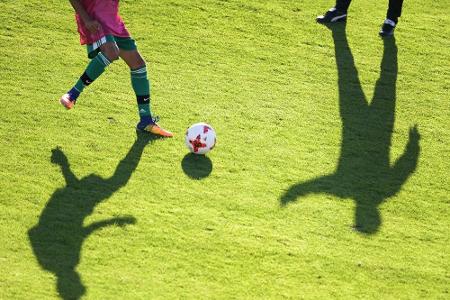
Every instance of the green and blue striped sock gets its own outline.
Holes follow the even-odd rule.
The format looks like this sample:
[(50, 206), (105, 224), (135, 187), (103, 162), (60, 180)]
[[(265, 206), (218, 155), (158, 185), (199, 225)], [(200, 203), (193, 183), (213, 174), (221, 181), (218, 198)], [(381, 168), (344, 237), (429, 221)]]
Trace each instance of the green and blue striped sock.
[(88, 65), (85, 71), (76, 83), (72, 89), (68, 92), (70, 95), (72, 101), (74, 101), (78, 98), (79, 94), (83, 91), (85, 87), (89, 85), (95, 80), (104, 72), (105, 68), (111, 64), (110, 60), (104, 55), (100, 52), (97, 56), (92, 59)]
[(146, 65), (137, 69), (131, 70), (131, 81), (133, 89), (136, 95), (139, 115), (141, 120), (151, 120), (152, 115), (150, 108), (150, 85), (149, 81), (147, 77), (147, 72)]

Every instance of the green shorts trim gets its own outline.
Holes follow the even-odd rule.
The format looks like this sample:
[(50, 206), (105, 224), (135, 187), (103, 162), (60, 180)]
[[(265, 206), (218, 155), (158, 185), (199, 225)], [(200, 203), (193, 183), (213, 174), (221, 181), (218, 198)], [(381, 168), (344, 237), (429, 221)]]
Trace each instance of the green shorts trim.
[(128, 51), (136, 50), (137, 48), (136, 43), (134, 39), (130, 37), (119, 37), (111, 35), (106, 35), (97, 41), (91, 44), (87, 44), (87, 53), (89, 58), (91, 59), (95, 57), (100, 51), (100, 47), (104, 44), (108, 42), (115, 42), (118, 47), (118, 48), (123, 50)]

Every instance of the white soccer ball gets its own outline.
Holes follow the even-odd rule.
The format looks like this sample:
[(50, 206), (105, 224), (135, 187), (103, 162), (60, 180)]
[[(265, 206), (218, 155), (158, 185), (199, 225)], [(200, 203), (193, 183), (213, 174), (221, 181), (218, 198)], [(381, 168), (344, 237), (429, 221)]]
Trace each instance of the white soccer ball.
[(213, 149), (216, 143), (216, 134), (213, 128), (209, 125), (205, 123), (197, 123), (189, 127), (186, 132), (185, 141), (186, 145), (191, 152), (195, 154), (205, 154), (209, 152), (209, 151)]

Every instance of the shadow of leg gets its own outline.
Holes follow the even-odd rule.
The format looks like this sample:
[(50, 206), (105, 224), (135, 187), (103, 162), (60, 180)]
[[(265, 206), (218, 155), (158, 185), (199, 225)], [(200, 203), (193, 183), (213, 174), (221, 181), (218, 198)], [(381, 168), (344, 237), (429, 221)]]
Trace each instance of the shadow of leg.
[(280, 198), (280, 205), (285, 206), (292, 202), (297, 201), (298, 198), (306, 196), (310, 194), (317, 194), (321, 193), (328, 194), (337, 194), (338, 185), (336, 181), (336, 175), (328, 175), (322, 177), (316, 178), (309, 181), (299, 183), (291, 186)]

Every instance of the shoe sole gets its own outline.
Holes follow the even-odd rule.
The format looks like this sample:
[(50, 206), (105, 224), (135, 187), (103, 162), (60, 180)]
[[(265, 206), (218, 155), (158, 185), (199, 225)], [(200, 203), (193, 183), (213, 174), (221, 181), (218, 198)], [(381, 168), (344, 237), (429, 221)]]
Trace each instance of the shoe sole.
[(160, 131), (161, 132), (156, 132), (144, 129), (139, 129), (141, 128), (136, 127), (136, 131), (141, 132), (158, 136), (170, 138), (173, 137), (173, 134), (168, 132)]

